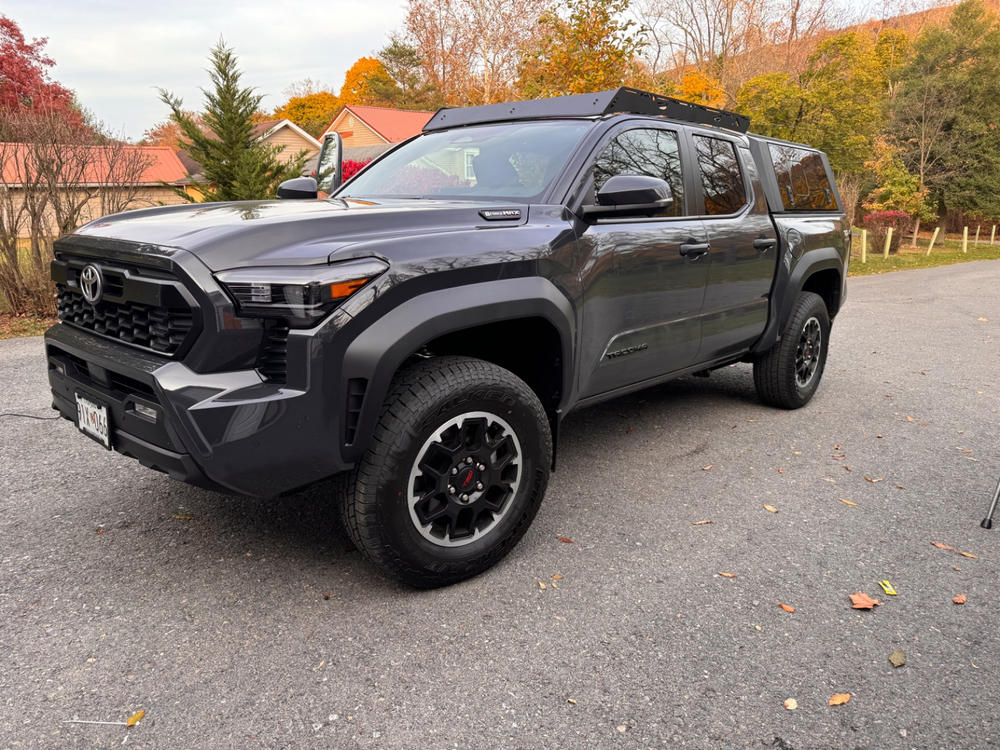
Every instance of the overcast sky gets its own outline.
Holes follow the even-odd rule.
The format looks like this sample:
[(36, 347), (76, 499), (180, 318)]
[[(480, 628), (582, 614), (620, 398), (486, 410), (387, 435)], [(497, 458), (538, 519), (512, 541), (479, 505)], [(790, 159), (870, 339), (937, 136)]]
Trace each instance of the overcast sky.
[(51, 77), (76, 92), (79, 100), (112, 130), (132, 139), (141, 137), (144, 130), (168, 117), (167, 108), (157, 99), (157, 86), (181, 96), (187, 109), (202, 109), (201, 87), (209, 85), (206, 69), (208, 52), (221, 35), (235, 49), (247, 83), (267, 95), (261, 105), (269, 111), (284, 101), (283, 92), (290, 83), (309, 77), (339, 90), (347, 69), (359, 57), (373, 54), (385, 44), (389, 33), (402, 26), (404, 0), (336, 0), (289, 3), (278, 0), (172, 0), (140, 3), (130, 0), (2, 0), (0, 12), (17, 22), (27, 38), (48, 37), (47, 53), (56, 61)]

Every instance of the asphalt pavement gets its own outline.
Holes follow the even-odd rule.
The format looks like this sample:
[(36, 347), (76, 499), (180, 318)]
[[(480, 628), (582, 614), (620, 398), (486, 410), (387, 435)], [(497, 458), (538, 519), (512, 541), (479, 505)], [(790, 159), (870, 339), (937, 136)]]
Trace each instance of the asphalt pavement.
[[(1000, 261), (852, 279), (846, 307), (835, 323), (826, 374), (816, 397), (804, 410), (783, 413), (758, 404), (748, 365), (671, 383), (573, 414), (563, 425), (558, 468), (535, 524), (511, 555), (485, 575), (441, 591), (414, 592), (378, 577), (340, 531), (326, 486), (270, 501), (228, 497), (188, 487), (103, 449), (62, 419), (37, 420), (5, 413), (50, 417), (41, 338), (0, 342), (0, 570), (0, 750), (11, 748), (588, 748), (795, 749), (986, 748), (1000, 746), (1000, 531), (978, 527), (1000, 473)], [(852, 609), (849, 596), (860, 591), (882, 602), (870, 611)], [(69, 721), (125, 721), (141, 708), (146, 715), (135, 727)], [(901, 648), (906, 666), (893, 667), (887, 656)], [(887, 596), (877, 582), (887, 578), (899, 595)], [(847, 704), (827, 705), (834, 694), (850, 694)]]

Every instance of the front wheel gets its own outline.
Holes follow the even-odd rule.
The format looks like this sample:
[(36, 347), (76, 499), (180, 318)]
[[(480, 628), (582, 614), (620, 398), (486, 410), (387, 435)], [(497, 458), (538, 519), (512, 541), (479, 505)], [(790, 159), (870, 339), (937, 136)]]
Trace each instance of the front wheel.
[(825, 303), (819, 295), (811, 292), (801, 292), (797, 299), (779, 342), (755, 361), (753, 367), (755, 387), (762, 401), (770, 405), (788, 409), (795, 409), (805, 405), (813, 396), (820, 382), (826, 361), (831, 324)]
[(534, 392), (510, 371), (484, 361), (457, 357), (441, 357), (419, 362), (399, 373), (383, 406), (369, 451), (343, 484), (342, 510), (345, 527), (357, 547), (386, 574), (416, 588), (431, 588), (450, 584), (483, 572), (505, 555), (526, 531), (538, 509), (547, 484), (551, 459), (551, 437), (546, 413)]

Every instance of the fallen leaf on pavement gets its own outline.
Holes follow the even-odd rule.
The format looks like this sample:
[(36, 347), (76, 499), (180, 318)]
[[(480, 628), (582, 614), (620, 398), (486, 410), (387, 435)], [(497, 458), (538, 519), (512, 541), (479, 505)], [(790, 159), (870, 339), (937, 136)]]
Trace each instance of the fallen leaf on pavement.
[(830, 477), (823, 477), (822, 480), (831, 483), (836, 483), (836, 480)]
[(829, 701), (829, 705), (833, 706), (845, 704), (849, 702), (852, 694), (846, 693), (839, 693), (832, 696)]
[(778, 513), (778, 510), (773, 506), (764, 504), (763, 508), (772, 513)]
[(873, 599), (863, 592), (858, 592), (849, 596), (852, 603), (852, 607), (856, 609), (871, 609), (875, 606), (879, 605), (881, 601)]
[(904, 650), (898, 649), (890, 653), (888, 657), (889, 662), (896, 668), (904, 666), (906, 662)]
[(703, 471), (710, 471), (713, 467), (713, 465), (707, 465), (701, 468), (703, 468)]
[(852, 470), (850, 466), (844, 465), (843, 467), (846, 471), (851, 472)]
[(703, 520), (701, 521), (695, 522), (691, 525), (706, 525), (711, 524), (714, 522), (711, 520)]
[(145, 714), (145, 710), (139, 710), (131, 715), (126, 722), (126, 727), (132, 727), (139, 723), (143, 718)]
[(798, 706), (796, 699), (790, 698), (784, 701), (784, 707), (788, 710), (796, 710)]
[(563, 576), (558, 573), (556, 573), (551, 576), (553, 580), (562, 580)]
[(571, 539), (567, 537), (561, 536), (557, 536), (558, 541), (570, 544), (575, 542)]
[(802, 455), (802, 451), (794, 451), (793, 453), (794, 455), (798, 456)]
[(571, 698), (567, 698), (567, 703), (575, 705), (577, 704), (577, 701), (576, 700)]
[(943, 550), (954, 551), (955, 548), (940, 542), (931, 542), (932, 545), (938, 548)]
[(961, 568), (960, 568), (956, 566), (952, 566), (953, 570), (959, 572), (961, 572)]
[(881, 439), (883, 438), (883, 436), (882, 434), (878, 434), (877, 433), (876, 438)]
[(193, 520), (194, 516), (192, 515), (176, 514), (172, 516), (172, 520)]
[(845, 504), (849, 506), (856, 507), (857, 503), (845, 499), (841, 499), (840, 501)]
[(725, 578), (735, 578), (736, 574), (725, 572), (719, 572), (718, 575)]
[(783, 468), (778, 467), (780, 468), (777, 469), (777, 473), (782, 474), (783, 474)]
[(990, 320), (987, 318), (983, 317), (979, 317), (978, 320), (978, 322), (987, 322)]
[(884, 482), (884, 477), (873, 478), (865, 475), (864, 479), (869, 482), (872, 483)]
[(628, 730), (626, 725), (618, 725), (616, 728), (618, 732), (623, 733), (624, 733)]
[(780, 608), (789, 613), (795, 612), (795, 607), (779, 602), (778, 605)]
[(973, 559), (977, 559), (979, 558), (975, 555), (971, 553), (963, 551), (959, 551), (959, 554), (963, 556), (964, 557)]
[(967, 599), (966, 594), (960, 594), (955, 596), (952, 600), (954, 604), (959, 605), (966, 603)]
[(540, 590), (546, 590), (547, 587), (545, 583), (541, 581), (538, 581), (538, 586)]

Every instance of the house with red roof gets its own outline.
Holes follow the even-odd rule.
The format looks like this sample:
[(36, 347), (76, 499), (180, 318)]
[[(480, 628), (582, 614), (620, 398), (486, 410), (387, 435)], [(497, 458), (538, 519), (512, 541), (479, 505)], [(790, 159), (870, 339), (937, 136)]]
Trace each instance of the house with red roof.
[(320, 137), (321, 142), (326, 134), (332, 132), (340, 133), (345, 149), (345, 158), (350, 158), (354, 153), (362, 157), (363, 152), (374, 152), (368, 158), (382, 152), (391, 145), (405, 140), (420, 133), (434, 113), (429, 111), (404, 110), (381, 107), (357, 105), (347, 105), (338, 114)]
[[(59, 169), (56, 186), (69, 200), (81, 205), (80, 223), (95, 219), (111, 211), (185, 203), (184, 199), (172, 188), (185, 186), (189, 173), (176, 153), (170, 147), (150, 147), (123, 145), (107, 146), (70, 144), (46, 147), (45, 151), (31, 144), (0, 142), (0, 220), (5, 228), (14, 227), (19, 236), (29, 236), (30, 228), (21, 213), (25, 204), (25, 194), (46, 172), (39, 169), (39, 159), (45, 159), (45, 170)], [(60, 233), (50, 206), (41, 218), (53, 237)], [(124, 182), (128, 183), (128, 190), (119, 189)]]

